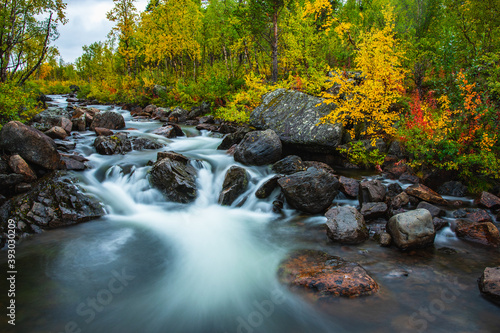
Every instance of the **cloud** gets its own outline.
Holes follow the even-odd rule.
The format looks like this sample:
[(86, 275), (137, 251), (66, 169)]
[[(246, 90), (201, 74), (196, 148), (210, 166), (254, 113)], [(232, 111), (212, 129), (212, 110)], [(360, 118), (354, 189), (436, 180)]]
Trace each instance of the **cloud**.
[[(59, 25), (58, 29), (60, 36), (54, 43), (58, 48), (63, 59), (66, 63), (75, 61), (82, 53), (82, 47), (98, 41), (105, 41), (114, 24), (106, 19), (106, 13), (112, 9), (114, 5), (113, 0), (66, 0), (67, 5), (66, 16), (69, 22), (65, 25)], [(139, 11), (143, 11), (149, 1), (147, 0), (138, 0), (135, 4)]]

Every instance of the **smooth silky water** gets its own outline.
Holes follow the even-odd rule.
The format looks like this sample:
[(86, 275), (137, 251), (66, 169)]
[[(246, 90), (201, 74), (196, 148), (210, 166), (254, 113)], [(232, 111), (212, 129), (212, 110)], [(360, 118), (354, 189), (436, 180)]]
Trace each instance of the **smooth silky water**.
[[(91, 332), (96, 333), (223, 332), (269, 332), (498, 332), (500, 325), (500, 309), (480, 296), (476, 281), (486, 266), (500, 266), (500, 253), (459, 241), (448, 227), (439, 232), (433, 248), (405, 253), (393, 248), (381, 248), (373, 239), (356, 246), (343, 246), (327, 242), (324, 217), (304, 215), (286, 206), (282, 214), (272, 213), (272, 203), (278, 194), (277, 190), (269, 199), (260, 200), (253, 196), (259, 185), (273, 175), (268, 167), (245, 167), (251, 177), (249, 188), (231, 207), (221, 207), (217, 202), (225, 173), (231, 165), (238, 165), (230, 155), (216, 149), (222, 139), (190, 128), (183, 129), (189, 136), (170, 140), (148, 133), (161, 125), (157, 122), (134, 122), (128, 113), (113, 107), (95, 106), (122, 112), (127, 121), (130, 135), (151, 137), (167, 144), (162, 150), (174, 151), (190, 157), (198, 171), (198, 197), (193, 204), (168, 203), (159, 191), (151, 188), (148, 182), (149, 160), (156, 160), (157, 151), (131, 152), (125, 155), (101, 156), (91, 147), (96, 135), (90, 132), (77, 134), (77, 151), (88, 158), (93, 169), (74, 175), (85, 190), (103, 202), (109, 214), (98, 220), (41, 234), (17, 245), (17, 286), (16, 295), (17, 315), (15, 328), (1, 321), (1, 332)], [(372, 296), (350, 299), (317, 300), (310, 294), (294, 294), (278, 283), (276, 274), (279, 263), (290, 250), (298, 248), (318, 249), (362, 264), (381, 286), (380, 292)], [(357, 205), (355, 201), (339, 196), (336, 203)], [(65, 107), (63, 98), (55, 96), (59, 106)], [(1, 280), (1, 290), (7, 290), (7, 281)], [(6, 261), (3, 255), (1, 269), (7, 271)]]

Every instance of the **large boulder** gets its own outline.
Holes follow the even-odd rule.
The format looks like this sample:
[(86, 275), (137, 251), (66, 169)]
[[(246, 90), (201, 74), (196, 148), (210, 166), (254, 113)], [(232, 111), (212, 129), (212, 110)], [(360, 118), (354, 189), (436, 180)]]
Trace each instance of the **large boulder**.
[(356, 198), (358, 196), (359, 190), (359, 181), (355, 179), (349, 178), (342, 176), (341, 175), (339, 179), (340, 187), (340, 191), (346, 195), (348, 197)]
[(248, 165), (262, 165), (271, 164), (280, 160), (282, 152), (282, 145), (280, 140), (276, 133), (272, 130), (267, 130), (263, 131), (254, 131), (246, 134), (242, 142), (235, 148), (234, 157), (236, 161)]
[(386, 189), (380, 180), (370, 180), (368, 181), (364, 181), (359, 183), (358, 197), (360, 204), (367, 202), (383, 202), (386, 195)]
[(240, 195), (244, 193), (247, 188), (249, 180), (249, 176), (245, 169), (237, 166), (232, 166), (227, 172), (223, 183), (222, 190), (220, 194), (218, 202), (222, 205), (227, 206), (231, 205)]
[(463, 220), (457, 220), (456, 223), (455, 232), (458, 238), (471, 242), (480, 244), (485, 246), (497, 248), (500, 244), (500, 234), (498, 228), (491, 222), (486, 222), (476, 223), (471, 221)]
[(304, 289), (314, 293), (321, 298), (334, 297), (355, 297), (369, 295), (376, 293), (379, 289), (377, 282), (369, 275), (363, 267), (356, 263), (346, 261), (340, 257), (332, 256), (324, 252), (315, 250), (296, 250), (283, 260), (279, 266), (278, 275), (280, 282), (296, 290)]
[(484, 296), (496, 303), (500, 305), (500, 267), (487, 267), (481, 276), (478, 281), (478, 285), (481, 292)]
[(26, 125), (25, 125), (18, 121), (11, 121), (4, 126), (0, 133), (0, 147), (14, 154), (18, 154), (25, 160), (49, 170), (56, 170), (60, 165), (60, 157), (55, 142), (50, 138), (38, 130)]
[(107, 112), (100, 112), (94, 115), (93, 120), (90, 126), (90, 130), (94, 130), (95, 128), (120, 129), (125, 128), (125, 121), (122, 115), (116, 112), (109, 111)]
[(170, 154), (157, 161), (153, 166), (151, 170), (149, 179), (152, 186), (163, 192), (166, 198), (172, 201), (182, 203), (188, 203), (194, 201), (197, 195), (196, 178), (197, 173), (195, 168), (190, 163), (189, 159), (179, 154)]
[(294, 155), (290, 155), (286, 157), (273, 164), (272, 169), (275, 173), (286, 175), (289, 175), (301, 171), (305, 171), (307, 168), (300, 157)]
[(333, 152), (341, 142), (343, 134), (343, 126), (340, 124), (319, 124), (321, 118), (331, 113), (336, 105), (323, 103), (323, 99), (312, 96), (296, 91), (282, 89), (278, 89), (263, 96), (262, 103), (250, 114), (250, 125), (260, 129), (270, 129), (274, 130), (285, 145), (289, 145), (305, 151), (325, 153)]
[[(246, 134), (250, 132), (250, 129), (247, 127), (240, 127), (234, 132), (232, 132), (226, 135), (217, 149), (220, 150), (225, 150), (230, 149), (233, 145), (238, 144), (243, 140)], [(224, 125), (220, 127), (222, 129)]]
[(132, 151), (132, 145), (130, 140), (128, 137), (127, 133), (119, 133), (112, 136), (98, 136), (94, 141), (94, 146), (99, 154), (103, 155), (124, 154), (128, 152)]
[(333, 200), (338, 193), (339, 185), (337, 178), (322, 169), (317, 169), (312, 167), (305, 171), (298, 172), (288, 176), (279, 178), (278, 183), (282, 190), (288, 203), (293, 207), (302, 211), (313, 214), (319, 213), (325, 211), (331, 204)]
[(30, 192), (21, 195), (13, 198), (0, 207), (0, 219), (2, 222), (2, 231), (7, 232), (6, 224), (9, 219), (17, 221), (16, 236), (20, 236), (26, 233), (38, 233), (42, 229), (49, 229), (71, 225), (88, 221), (98, 218), (104, 215), (105, 211), (98, 200), (83, 193), (77, 185), (63, 172), (56, 172), (45, 177), (37, 182)]
[(403, 250), (425, 247), (433, 244), (436, 233), (434, 227), (432, 217), (429, 211), (425, 209), (417, 209), (415, 210), (399, 214), (392, 217), (387, 224), (386, 228), (396, 246)]
[(326, 223), (327, 231), (327, 235), (329, 239), (335, 242), (339, 242), (345, 244), (358, 244), (363, 242), (368, 239), (369, 233), (363, 217), (355, 207), (345, 206), (331, 208), (325, 215), (327, 219)]
[(500, 198), (488, 192), (483, 191), (480, 196), (480, 197), (475, 200), (475, 203), (480, 206), (491, 209), (495, 209), (500, 208)]

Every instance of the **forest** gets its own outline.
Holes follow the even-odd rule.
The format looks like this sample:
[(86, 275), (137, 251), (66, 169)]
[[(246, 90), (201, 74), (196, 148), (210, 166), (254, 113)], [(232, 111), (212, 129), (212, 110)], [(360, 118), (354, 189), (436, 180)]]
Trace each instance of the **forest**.
[(323, 122), (342, 122), (350, 134), (351, 158), (366, 161), (366, 165), (375, 166), (382, 163), (384, 156), (369, 154), (355, 143), (359, 139), (400, 141), (413, 159), (408, 162), (416, 170), (435, 168), (452, 172), (479, 188), (487, 188), (492, 180), (500, 180), (500, 0), (209, 0), (151, 0), (143, 13), (138, 11), (133, 0), (113, 0), (114, 7), (106, 17), (115, 24), (107, 39), (83, 47), (81, 56), (73, 63), (65, 63), (53, 45), (58, 36), (57, 26), (66, 23), (65, 4), (62, 0), (40, 1), (11, 0), (0, 5), (0, 126), (12, 120), (27, 121), (40, 110), (39, 102), (41, 94), (66, 94), (77, 86), (79, 97), (103, 103), (192, 107), (204, 101), (211, 103), (214, 117), (241, 123), (247, 122), (251, 111), (260, 103), (262, 95), (278, 88), (292, 89), (325, 98), (325, 103), (335, 103), (337, 107)]

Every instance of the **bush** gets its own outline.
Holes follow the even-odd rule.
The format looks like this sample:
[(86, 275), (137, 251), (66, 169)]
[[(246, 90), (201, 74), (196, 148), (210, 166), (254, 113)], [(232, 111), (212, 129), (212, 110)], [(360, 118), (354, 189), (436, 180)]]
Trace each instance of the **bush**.
[(12, 83), (0, 83), (0, 128), (9, 121), (20, 121), (24, 122), (30, 119), (37, 114), (38, 110), (37, 106), (36, 95), (22, 87), (20, 87)]

